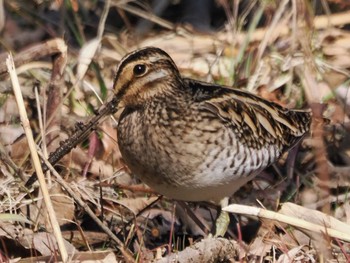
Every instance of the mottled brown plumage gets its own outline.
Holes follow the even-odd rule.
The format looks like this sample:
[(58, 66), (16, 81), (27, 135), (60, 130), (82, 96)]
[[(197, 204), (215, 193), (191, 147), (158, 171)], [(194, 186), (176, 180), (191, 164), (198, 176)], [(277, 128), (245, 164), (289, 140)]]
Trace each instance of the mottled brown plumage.
[[(160, 193), (172, 198), (192, 201), (211, 200), (217, 201), (231, 194), (247, 181), (278, 158), (285, 151), (294, 145), (309, 130), (310, 118), (309, 111), (289, 110), (244, 91), (182, 78), (175, 64), (165, 52), (156, 48), (145, 48), (127, 55), (119, 64), (115, 81), (115, 91), (120, 100), (119, 106), (124, 108), (118, 127), (118, 141), (123, 157), (131, 170), (144, 181)], [(243, 183), (236, 183), (243, 178)]]
[(210, 200), (218, 202), (231, 195), (265, 168), (278, 159), (282, 153), (294, 146), (309, 129), (311, 118), (309, 111), (287, 109), (242, 90), (206, 83), (182, 77), (172, 59), (163, 51), (157, 48), (147, 47), (133, 52), (125, 56), (120, 63), (116, 74), (114, 87), (119, 106), (124, 108), (119, 120), (118, 129), (118, 142), (123, 158), (132, 172), (151, 187), (161, 194), (174, 199), (190, 201), (201, 201)]

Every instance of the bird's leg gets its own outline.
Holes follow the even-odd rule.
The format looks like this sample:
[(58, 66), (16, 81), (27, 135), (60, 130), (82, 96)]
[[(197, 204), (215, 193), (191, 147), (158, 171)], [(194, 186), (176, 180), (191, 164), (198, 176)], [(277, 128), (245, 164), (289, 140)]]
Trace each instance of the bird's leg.
[[(227, 230), (230, 220), (228, 212), (224, 211), (221, 210), (219, 217), (216, 219), (216, 223), (215, 236), (216, 237), (222, 236), (223, 237), (227, 231)], [(228, 201), (229, 201), (228, 197), (226, 197), (220, 201), (220, 204), (221, 208), (228, 206)]]

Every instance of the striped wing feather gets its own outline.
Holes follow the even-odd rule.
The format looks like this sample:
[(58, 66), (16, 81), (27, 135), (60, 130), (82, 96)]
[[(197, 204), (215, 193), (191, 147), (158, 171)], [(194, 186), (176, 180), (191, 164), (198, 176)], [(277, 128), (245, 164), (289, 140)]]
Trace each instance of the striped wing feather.
[(209, 84), (188, 79), (186, 79), (193, 93), (193, 96), (197, 102), (201, 102), (204, 108), (216, 114), (225, 124), (233, 129), (238, 138), (244, 142), (250, 147), (259, 149), (266, 144), (276, 144), (286, 150), (294, 145), (309, 129), (311, 117), (311, 112), (308, 110), (291, 110), (252, 94), (241, 90)]

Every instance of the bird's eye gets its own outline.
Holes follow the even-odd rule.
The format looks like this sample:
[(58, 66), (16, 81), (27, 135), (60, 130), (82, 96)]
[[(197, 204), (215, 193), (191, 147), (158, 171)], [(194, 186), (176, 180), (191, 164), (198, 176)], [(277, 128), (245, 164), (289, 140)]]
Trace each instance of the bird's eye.
[(133, 71), (135, 76), (142, 76), (146, 71), (146, 65), (142, 64), (138, 64), (134, 67)]

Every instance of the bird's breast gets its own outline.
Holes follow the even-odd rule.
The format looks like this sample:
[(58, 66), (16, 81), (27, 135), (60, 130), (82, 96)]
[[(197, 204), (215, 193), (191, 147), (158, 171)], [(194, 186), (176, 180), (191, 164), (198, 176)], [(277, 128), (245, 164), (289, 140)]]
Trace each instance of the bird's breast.
[(270, 154), (276, 150), (271, 145), (256, 152), (240, 142), (235, 136), (233, 129), (222, 124), (218, 119), (208, 116), (202, 112), (193, 112), (189, 114), (163, 109), (152, 112), (146, 111), (135, 111), (126, 115), (119, 121), (118, 130), (118, 142), (121, 153), (126, 164), (135, 175), (159, 193), (171, 198), (192, 201), (211, 200), (230, 195), (268, 165), (275, 158)]

